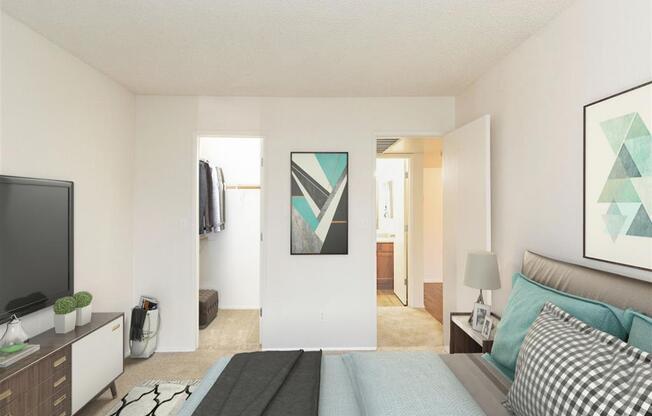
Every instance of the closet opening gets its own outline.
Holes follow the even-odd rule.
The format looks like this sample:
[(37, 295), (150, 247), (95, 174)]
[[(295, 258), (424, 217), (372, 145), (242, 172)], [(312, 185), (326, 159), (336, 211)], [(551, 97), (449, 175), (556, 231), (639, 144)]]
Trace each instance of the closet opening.
[(199, 349), (210, 349), (250, 351), (260, 350), (261, 270), (262, 138), (200, 136), (198, 140), (199, 204)]

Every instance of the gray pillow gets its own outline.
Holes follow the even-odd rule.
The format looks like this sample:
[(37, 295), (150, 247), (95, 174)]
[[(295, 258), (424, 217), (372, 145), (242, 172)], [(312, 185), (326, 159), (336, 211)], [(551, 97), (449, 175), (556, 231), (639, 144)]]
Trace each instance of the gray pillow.
[(518, 416), (568, 415), (643, 416), (652, 414), (652, 355), (627, 344), (615, 337), (591, 327), (550, 303), (546, 303), (535, 321), (530, 328), (520, 349), (516, 365), (515, 380), (507, 396), (506, 407)]

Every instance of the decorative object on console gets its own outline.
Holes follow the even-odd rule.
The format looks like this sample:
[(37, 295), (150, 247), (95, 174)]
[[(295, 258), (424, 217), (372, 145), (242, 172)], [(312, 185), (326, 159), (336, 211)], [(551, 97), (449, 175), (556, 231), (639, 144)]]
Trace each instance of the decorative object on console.
[(26, 343), (29, 337), (23, 328), (21, 323), (17, 316), (13, 315), (10, 322), (7, 324), (6, 329), (0, 341), (0, 353), (14, 353), (23, 350), (27, 345)]
[(491, 316), (490, 306), (483, 303), (475, 303), (473, 311), (471, 316), (472, 318), (472, 328), (476, 331), (482, 331), (486, 318)]
[(652, 270), (652, 191), (652, 112), (652, 81), (639, 86), (584, 106), (584, 257), (617, 264)]
[(291, 152), (291, 254), (348, 254), (348, 152)]
[(76, 302), (76, 326), (82, 326), (87, 324), (90, 322), (92, 313), (92, 303), (93, 295), (86, 291), (82, 291), (74, 294), (73, 296)]
[[(501, 288), (497, 259), (494, 253), (483, 251), (468, 252), (465, 269), (464, 284), (469, 287), (479, 289), (480, 293), (478, 298), (475, 304), (484, 304), (482, 290), (495, 290)], [(484, 315), (476, 326), (476, 306), (469, 320), (473, 325), (474, 329), (481, 330), (484, 319)]]
[(67, 296), (62, 298), (57, 299), (53, 307), (55, 315), (54, 316), (54, 323), (55, 333), (62, 334), (72, 331), (75, 327), (76, 323), (76, 302), (74, 297), (70, 296)]

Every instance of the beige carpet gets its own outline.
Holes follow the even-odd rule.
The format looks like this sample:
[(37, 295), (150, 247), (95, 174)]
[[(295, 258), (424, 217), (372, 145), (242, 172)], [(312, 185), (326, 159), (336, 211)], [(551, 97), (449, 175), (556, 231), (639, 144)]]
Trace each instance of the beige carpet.
[(118, 392), (118, 399), (113, 400), (109, 392), (106, 392), (83, 408), (76, 416), (105, 416), (117, 401), (134, 387), (150, 379), (166, 379), (170, 380), (187, 379), (200, 379), (211, 365), (220, 357), (241, 352), (258, 350), (259, 327), (258, 310), (220, 310), (216, 319), (205, 329), (199, 331), (199, 348), (196, 352), (182, 353), (157, 353), (147, 360), (127, 359), (125, 363), (125, 373), (116, 381)]
[[(105, 416), (117, 401), (134, 387), (150, 379), (201, 379), (207, 370), (219, 357), (240, 352), (259, 350), (259, 322), (257, 310), (220, 310), (216, 319), (206, 329), (199, 331), (199, 350), (188, 353), (157, 353), (145, 360), (127, 359), (125, 363), (125, 373), (117, 379), (118, 399), (113, 400), (108, 392), (90, 403), (76, 415), (83, 416)], [(420, 350), (443, 351), (441, 346), (442, 332), (441, 324), (423, 309), (418, 309), (396, 306), (396, 307), (378, 307), (378, 351), (411, 350)]]
[(377, 307), (377, 330), (378, 350), (383, 350), (387, 351), (396, 350), (430, 350), (439, 352), (443, 352), (442, 342), (443, 336), (443, 329), (441, 324), (436, 320), (424, 309), (419, 309), (407, 307), (391, 307)]

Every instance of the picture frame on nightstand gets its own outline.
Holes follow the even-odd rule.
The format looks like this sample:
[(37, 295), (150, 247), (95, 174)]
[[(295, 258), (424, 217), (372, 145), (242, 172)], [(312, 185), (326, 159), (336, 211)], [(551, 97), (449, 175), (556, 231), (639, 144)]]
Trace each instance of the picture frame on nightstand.
[(492, 327), (493, 329), (493, 319), (491, 315), (487, 315), (483, 324), (481, 334), (484, 339), (489, 339), (491, 335)]
[(476, 331), (481, 332), (486, 318), (491, 316), (490, 306), (486, 304), (482, 303), (475, 303), (474, 306), (472, 316), (472, 328)]

